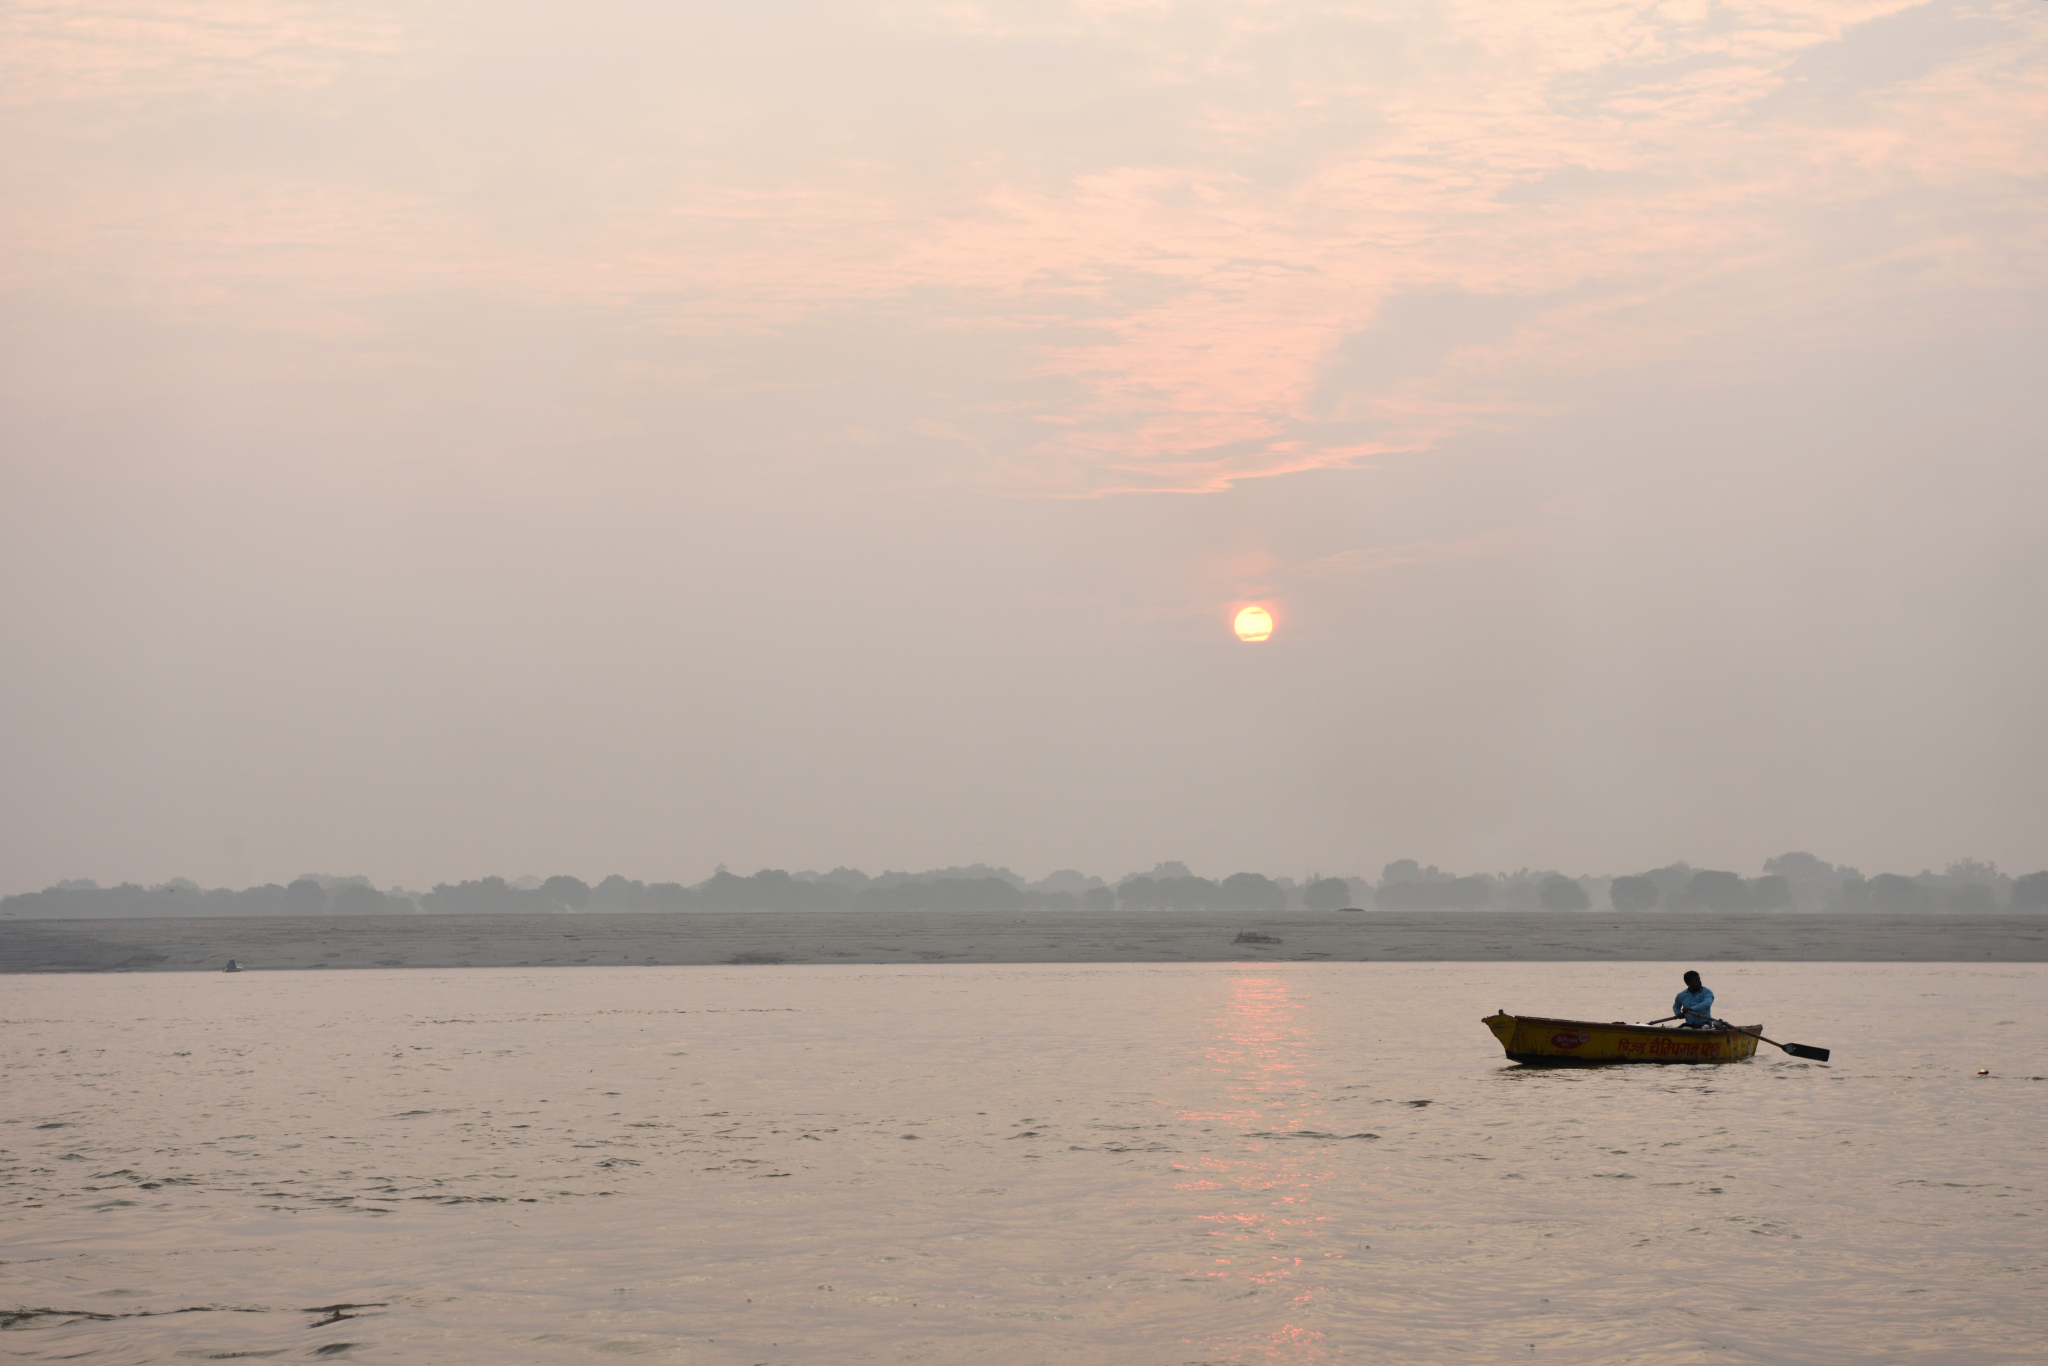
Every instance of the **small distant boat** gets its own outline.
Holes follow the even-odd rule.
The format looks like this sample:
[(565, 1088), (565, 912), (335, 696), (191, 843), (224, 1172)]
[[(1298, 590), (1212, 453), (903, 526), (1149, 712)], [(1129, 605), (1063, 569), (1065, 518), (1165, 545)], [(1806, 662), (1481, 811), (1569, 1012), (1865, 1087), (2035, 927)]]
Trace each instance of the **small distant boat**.
[(229, 958), (226, 967), (222, 970), (231, 973), (244, 971), (235, 959)]
[(1754, 1056), (1763, 1028), (1761, 1024), (1732, 1028), (1688, 1029), (1621, 1022), (1605, 1023), (1512, 1015), (1502, 1011), (1483, 1019), (1512, 1060), (1529, 1064), (1614, 1063), (1693, 1063), (1742, 1061)]

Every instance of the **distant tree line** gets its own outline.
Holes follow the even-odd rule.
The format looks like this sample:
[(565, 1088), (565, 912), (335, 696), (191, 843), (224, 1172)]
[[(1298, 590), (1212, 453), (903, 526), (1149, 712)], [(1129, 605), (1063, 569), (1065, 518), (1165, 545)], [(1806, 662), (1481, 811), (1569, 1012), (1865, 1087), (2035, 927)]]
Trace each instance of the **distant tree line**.
[(1734, 872), (1691, 868), (1683, 863), (1610, 880), (1609, 904), (1621, 911), (1727, 912), (1796, 910), (1829, 912), (1914, 914), (2048, 911), (2048, 871), (2010, 878), (1990, 864), (1969, 860), (1951, 864), (1942, 874), (1926, 870), (1917, 875), (1882, 873), (1866, 877), (1852, 867), (1830, 865), (1809, 854), (1794, 853), (1767, 860), (1761, 877), (1745, 878)]
[(364, 877), (309, 874), (282, 885), (206, 890), (183, 878), (149, 887), (72, 882), (0, 900), (0, 918), (276, 916), (347, 916), (434, 913), (484, 913), (870, 911), (995, 913), (1052, 910), (1094, 913), (1218, 912), (1257, 915), (1364, 908), (1423, 913), (1498, 910), (1724, 913), (1787, 910), (1880, 913), (2048, 912), (2048, 870), (2010, 878), (1988, 863), (1961, 861), (1938, 873), (1865, 875), (1800, 852), (1768, 860), (1758, 877), (1676, 863), (1634, 875), (1574, 877), (1546, 870), (1461, 875), (1406, 859), (1387, 864), (1378, 880), (1315, 875), (1301, 881), (1241, 871), (1218, 880), (1197, 876), (1178, 862), (1111, 882), (1065, 869), (1033, 882), (987, 864), (872, 876), (844, 866), (825, 873), (765, 869), (743, 877), (722, 868), (701, 883), (641, 882), (613, 874), (592, 885), (570, 875), (509, 880), (495, 876), (437, 885), (425, 893), (377, 889)]
[(414, 914), (418, 908), (410, 897), (377, 890), (366, 877), (307, 875), (283, 885), (273, 883), (239, 890), (203, 889), (185, 878), (147, 887), (130, 883), (104, 888), (89, 882), (67, 882), (44, 890), (0, 899), (0, 918), (186, 918), (236, 916), (288, 916)]

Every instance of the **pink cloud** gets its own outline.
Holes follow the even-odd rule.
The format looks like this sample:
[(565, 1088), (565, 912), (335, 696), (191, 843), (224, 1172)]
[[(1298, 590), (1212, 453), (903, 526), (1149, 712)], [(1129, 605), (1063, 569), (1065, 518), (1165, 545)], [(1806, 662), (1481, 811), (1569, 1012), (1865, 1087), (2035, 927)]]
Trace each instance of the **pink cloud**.
[[(1772, 112), (1801, 59), (1906, 6), (1898, 0), (1717, 5), (1564, 4), (1525, 2), (1424, 6), (1392, 22), (1325, 6), (1272, 3), (897, 6), (874, 40), (884, 56), (913, 40), (1085, 51), (1113, 95), (1160, 125), (1158, 158), (1128, 159), (1078, 133), (1009, 132), (919, 161), (925, 122), (832, 139), (836, 116), (797, 77), (769, 92), (825, 131), (794, 139), (739, 117), (753, 72), (698, 90), (636, 73), (629, 123), (588, 84), (550, 121), (455, 126), (424, 83), (404, 88), (415, 104), (363, 114), (361, 156), (283, 172), (202, 147), (164, 164), (93, 163), (47, 127), (79, 132), (116, 104), (142, 125), (196, 93), (263, 111), (270, 90), (324, 83), (341, 71), (450, 61), (447, 37), (377, 12), (283, 3), (17, 6), (0, 31), (11, 101), (44, 110), (42, 130), (8, 155), (7, 281), (16, 287), (104, 290), (264, 326), (346, 328), (350, 298), (456, 288), (582, 309), (653, 312), (665, 329), (709, 336), (760, 336), (824, 312), (853, 314), (914, 293), (944, 299), (949, 327), (1017, 335), (1037, 375), (1064, 383), (1023, 448), (982, 428), (985, 410), (928, 413), (994, 483), (1038, 495), (1199, 489), (1418, 448), (1552, 404), (1557, 379), (1611, 370), (1802, 307), (1800, 325), (1825, 329), (1833, 301), (1868, 288), (1868, 275), (1815, 242), (1823, 223), (1910, 192), (1937, 190), (1970, 227), (1894, 225), (1887, 246), (1956, 281), (2040, 274), (2048, 31), (2010, 6), (1987, 6), (2002, 41), (1960, 46), (1910, 82), (1848, 90), (1813, 118)], [(1326, 398), (1346, 341), (1382, 325), (1389, 300), (1427, 290), (1549, 301), (1504, 333), (1441, 347), (1426, 365)]]
[(194, 94), (219, 95), (236, 87), (324, 84), (362, 56), (396, 54), (405, 48), (406, 29), (401, 6), (377, 4), (328, 5), (311, 0), (155, 0), (146, 4), (114, 0), (33, 0), (0, 10), (0, 104), (17, 106), (100, 99), (131, 101)]

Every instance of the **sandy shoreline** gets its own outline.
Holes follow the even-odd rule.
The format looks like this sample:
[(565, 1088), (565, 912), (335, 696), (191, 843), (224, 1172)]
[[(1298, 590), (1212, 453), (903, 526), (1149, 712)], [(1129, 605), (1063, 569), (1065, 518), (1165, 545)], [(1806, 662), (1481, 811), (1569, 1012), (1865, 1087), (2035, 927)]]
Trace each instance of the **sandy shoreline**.
[[(1067, 963), (1288, 961), (1671, 961), (2048, 962), (2048, 917), (2001, 915), (1912, 916), (1753, 914), (1705, 918), (1604, 913), (1406, 913), (1367, 911), (1256, 916), (1170, 913), (1105, 916), (1081, 913), (965, 914), (764, 913), (760, 914), (315, 917), (123, 920), (49, 920), (0, 923), (0, 973), (219, 970), (231, 956), (253, 969), (792, 963)], [(1240, 933), (1263, 935), (1275, 943), (1239, 942)]]

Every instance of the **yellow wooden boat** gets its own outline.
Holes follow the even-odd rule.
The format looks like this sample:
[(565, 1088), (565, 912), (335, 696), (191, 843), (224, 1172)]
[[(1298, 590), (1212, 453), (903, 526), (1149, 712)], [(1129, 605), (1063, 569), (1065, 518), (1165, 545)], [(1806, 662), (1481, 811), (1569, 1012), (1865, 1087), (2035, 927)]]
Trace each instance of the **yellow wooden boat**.
[(1632, 1062), (1669, 1063), (1739, 1062), (1755, 1055), (1763, 1025), (1749, 1025), (1736, 1028), (1686, 1029), (1619, 1022), (1604, 1023), (1512, 1015), (1502, 1011), (1483, 1020), (1512, 1060), (1528, 1064), (1613, 1063)]

